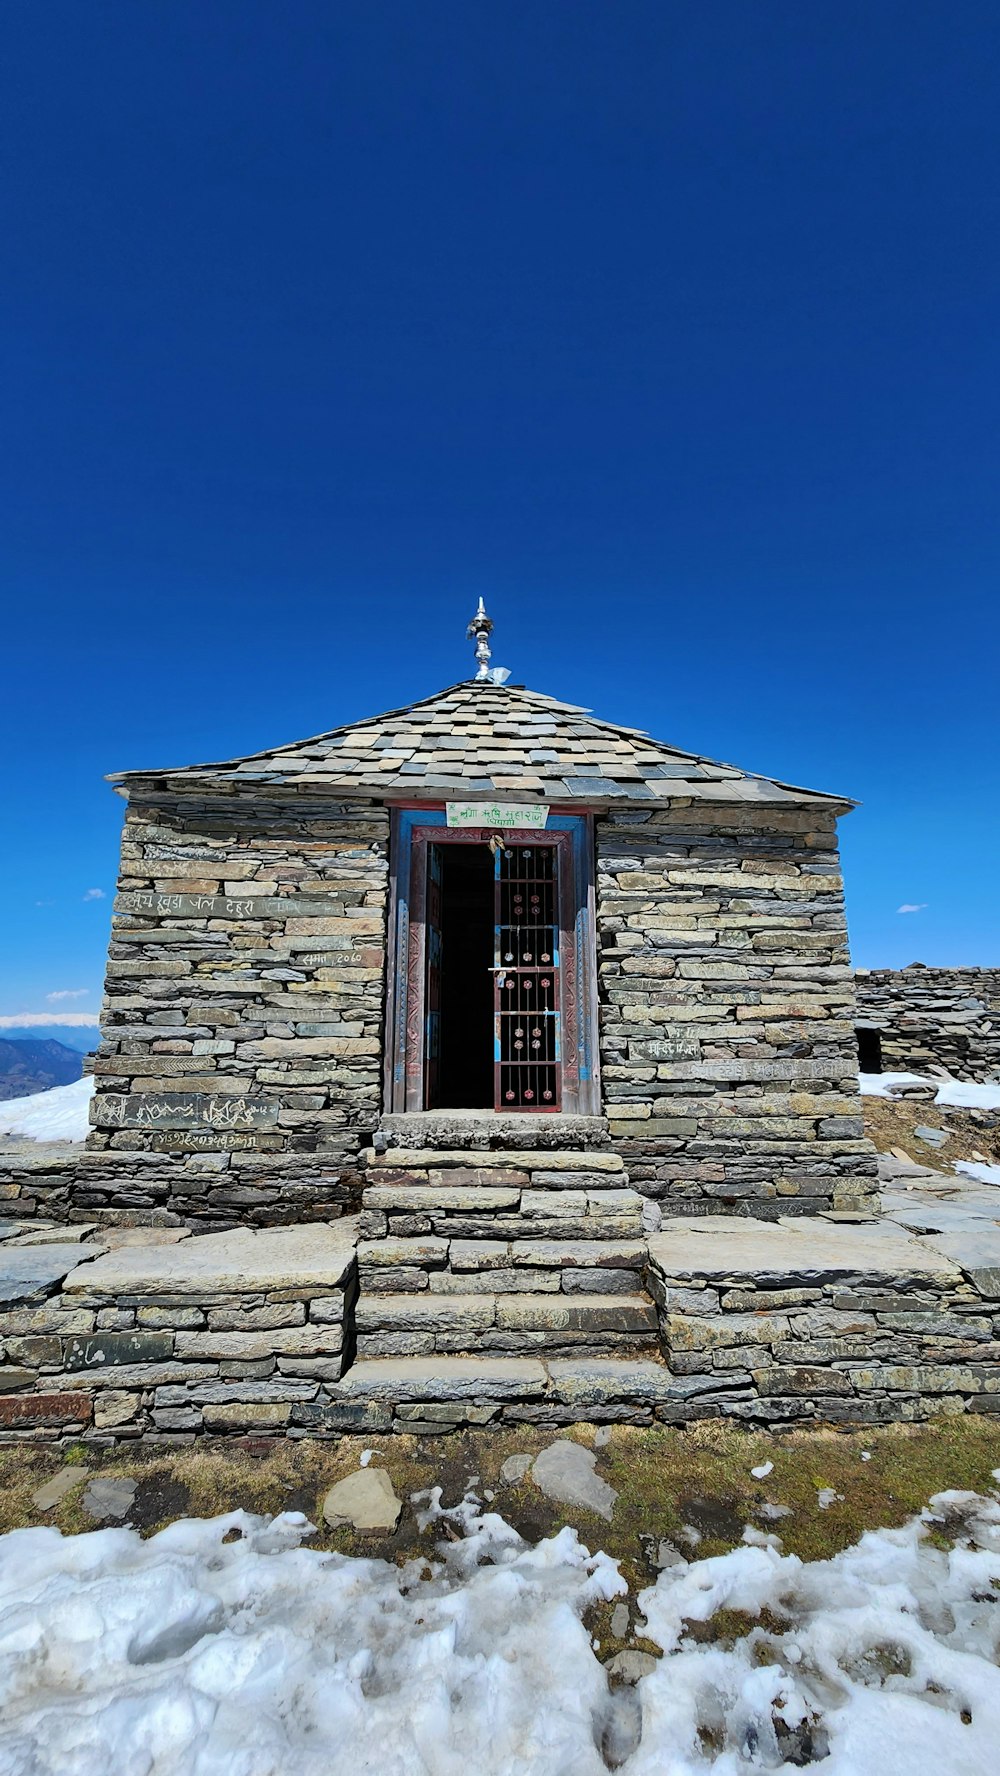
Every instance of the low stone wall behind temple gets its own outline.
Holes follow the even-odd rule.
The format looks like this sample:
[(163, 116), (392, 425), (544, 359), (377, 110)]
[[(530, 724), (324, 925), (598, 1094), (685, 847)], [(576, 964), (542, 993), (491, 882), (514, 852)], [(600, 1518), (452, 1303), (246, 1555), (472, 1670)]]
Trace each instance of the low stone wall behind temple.
[(1000, 968), (936, 968), (915, 964), (900, 970), (857, 970), (856, 977), (858, 1025), (879, 1031), (883, 1070), (920, 1072), (935, 1064), (956, 1077), (975, 1081), (1000, 1077)]

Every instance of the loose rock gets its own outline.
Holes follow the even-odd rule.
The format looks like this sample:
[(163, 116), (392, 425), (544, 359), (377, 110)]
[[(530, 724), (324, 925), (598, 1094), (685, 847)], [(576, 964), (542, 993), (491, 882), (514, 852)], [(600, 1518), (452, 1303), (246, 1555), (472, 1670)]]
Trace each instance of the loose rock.
[(82, 1507), (86, 1514), (97, 1521), (112, 1519), (123, 1519), (132, 1507), (137, 1490), (137, 1481), (128, 1478), (106, 1477), (91, 1481), (82, 1498)]
[(523, 1479), (532, 1465), (533, 1457), (529, 1454), (516, 1454), (507, 1458), (502, 1465), (500, 1471), (500, 1480), (506, 1484), (517, 1484)]
[(32, 1496), (34, 1506), (40, 1511), (46, 1512), (54, 1508), (78, 1485), (87, 1479), (92, 1470), (82, 1466), (67, 1465), (58, 1471), (52, 1478), (37, 1489)]
[(395, 1493), (388, 1471), (368, 1466), (350, 1475), (333, 1486), (323, 1501), (323, 1516), (328, 1525), (333, 1528), (348, 1524), (361, 1533), (391, 1533), (397, 1526), (402, 1509), (401, 1502)]
[(623, 1683), (634, 1684), (655, 1670), (658, 1662), (654, 1656), (643, 1651), (629, 1649), (619, 1653), (607, 1663), (605, 1668), (609, 1675)]
[(618, 1493), (595, 1473), (596, 1457), (593, 1452), (574, 1442), (560, 1439), (541, 1452), (532, 1465), (532, 1478), (546, 1496), (567, 1504), (595, 1512), (610, 1521)]

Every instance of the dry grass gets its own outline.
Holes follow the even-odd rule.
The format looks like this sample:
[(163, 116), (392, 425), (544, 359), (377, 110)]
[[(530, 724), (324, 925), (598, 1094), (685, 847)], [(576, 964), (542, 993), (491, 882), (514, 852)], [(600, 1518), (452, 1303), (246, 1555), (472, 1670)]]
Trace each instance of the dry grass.
[[(856, 1541), (865, 1528), (900, 1525), (935, 1492), (949, 1488), (988, 1490), (1000, 1461), (1000, 1425), (988, 1418), (943, 1417), (930, 1424), (860, 1431), (795, 1431), (774, 1435), (709, 1424), (683, 1429), (616, 1426), (598, 1456), (598, 1470), (620, 1493), (612, 1522), (546, 1500), (529, 1476), (513, 1487), (500, 1482), (500, 1467), (511, 1452), (536, 1452), (560, 1433), (592, 1446), (595, 1428), (583, 1424), (563, 1433), (530, 1429), (478, 1430), (434, 1439), (403, 1437), (375, 1441), (376, 1463), (388, 1469), (405, 1510), (392, 1538), (362, 1538), (346, 1530), (330, 1531), (322, 1524), (321, 1503), (327, 1488), (356, 1467), (363, 1442), (346, 1436), (338, 1442), (208, 1443), (174, 1452), (155, 1450), (84, 1452), (82, 1459), (94, 1472), (136, 1478), (139, 1490), (131, 1520), (147, 1535), (181, 1515), (213, 1516), (238, 1508), (267, 1515), (301, 1509), (320, 1530), (310, 1545), (401, 1560), (431, 1550), (434, 1534), (419, 1535), (410, 1494), (439, 1484), (445, 1505), (457, 1503), (469, 1485), (496, 1494), (492, 1505), (533, 1541), (571, 1522), (587, 1544), (619, 1558), (633, 1591), (652, 1580), (651, 1551), (665, 1538), (685, 1552), (684, 1525), (700, 1530), (699, 1554), (716, 1554), (739, 1541), (745, 1523), (777, 1529), (787, 1550), (808, 1559), (823, 1558)], [(34, 1445), (0, 1449), (0, 1529), (7, 1530), (44, 1520), (71, 1534), (94, 1526), (81, 1509), (82, 1487), (41, 1520), (31, 1494), (66, 1462), (66, 1452)], [(790, 1507), (792, 1515), (771, 1526), (757, 1514), (764, 1500)], [(825, 1511), (817, 1506), (820, 1487), (843, 1495)], [(765, 1480), (754, 1480), (750, 1469), (769, 1461), (775, 1465)]]
[[(914, 1161), (950, 1174), (955, 1160), (970, 1161), (977, 1154), (989, 1163), (1000, 1163), (1000, 1119), (992, 1126), (974, 1120), (968, 1111), (949, 1109), (933, 1104), (864, 1097), (865, 1132), (880, 1152), (888, 1152), (895, 1148), (906, 1151)], [(948, 1130), (950, 1139), (943, 1147), (936, 1149), (916, 1138), (913, 1131), (918, 1125)]]

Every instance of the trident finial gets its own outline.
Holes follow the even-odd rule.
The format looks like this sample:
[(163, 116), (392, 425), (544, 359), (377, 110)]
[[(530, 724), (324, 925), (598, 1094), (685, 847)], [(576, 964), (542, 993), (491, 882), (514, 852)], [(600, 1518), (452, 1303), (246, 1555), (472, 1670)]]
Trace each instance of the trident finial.
[(476, 614), (467, 630), (467, 638), (476, 642), (475, 656), (478, 666), (475, 676), (475, 681), (490, 681), (491, 673), (489, 664), (491, 656), (489, 637), (493, 629), (493, 624), (486, 612), (482, 596), (480, 596)]

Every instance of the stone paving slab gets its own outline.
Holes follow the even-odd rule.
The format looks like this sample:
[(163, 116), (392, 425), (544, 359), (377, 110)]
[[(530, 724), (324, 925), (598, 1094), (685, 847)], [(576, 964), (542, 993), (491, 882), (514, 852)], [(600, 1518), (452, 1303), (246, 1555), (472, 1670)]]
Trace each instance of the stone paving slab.
[[(84, 1242), (93, 1243), (89, 1237), (97, 1232), (95, 1223), (75, 1223), (70, 1225), (52, 1226), (25, 1224), (11, 1243), (20, 1246), (50, 1246)], [(96, 1243), (102, 1249), (107, 1243), (99, 1234)]]
[(811, 1217), (805, 1226), (800, 1219), (787, 1218), (766, 1222), (733, 1217), (714, 1216), (691, 1218), (670, 1218), (649, 1241), (650, 1260), (667, 1276), (709, 1276), (847, 1273), (909, 1275), (918, 1272), (959, 1278), (955, 1260), (938, 1245), (916, 1238), (888, 1219), (865, 1224), (835, 1225)]
[(983, 1220), (970, 1218), (966, 1228), (928, 1235), (919, 1243), (960, 1267), (970, 1275), (988, 1268), (1000, 1270), (1000, 1226)]
[(449, 1294), (413, 1293), (401, 1295), (386, 1294), (359, 1298), (355, 1312), (356, 1325), (359, 1331), (380, 1330), (474, 1330), (492, 1327), (495, 1321), (495, 1302), (489, 1294)]
[(678, 1394), (677, 1380), (664, 1366), (648, 1360), (551, 1358), (547, 1364), (556, 1397), (563, 1403), (583, 1408), (616, 1400), (636, 1400), (646, 1403), (674, 1400)]
[[(77, 1269), (64, 1283), (65, 1293), (151, 1295), (202, 1295), (209, 1291), (256, 1292), (294, 1288), (338, 1286), (354, 1258), (355, 1222), (347, 1218), (339, 1222), (251, 1230), (246, 1228), (192, 1238), (171, 1246), (124, 1247)], [(19, 1256), (50, 1257), (53, 1248), (20, 1249)], [(79, 1263), (79, 1249), (73, 1249), (74, 1262)]]
[(511, 1260), (514, 1267), (602, 1268), (609, 1267), (643, 1269), (647, 1256), (647, 1243), (645, 1239), (622, 1239), (617, 1237), (601, 1241), (578, 1239), (526, 1239), (513, 1241), (510, 1246)]
[(963, 1233), (973, 1225), (981, 1229), (996, 1230), (996, 1219), (981, 1205), (943, 1199), (926, 1201), (916, 1197), (897, 1204), (893, 1204), (888, 1217), (901, 1228), (921, 1234)]
[(524, 1358), (489, 1358), (478, 1356), (461, 1358), (439, 1357), (397, 1359), (377, 1358), (358, 1361), (330, 1390), (332, 1400), (352, 1399), (402, 1401), (438, 1401), (540, 1397), (545, 1392), (547, 1377), (542, 1363)]
[(80, 1264), (88, 1249), (96, 1260), (104, 1248), (98, 1245), (83, 1249), (75, 1244), (28, 1246), (12, 1245), (8, 1243), (0, 1247), (0, 1302), (23, 1301), (48, 1290), (77, 1268), (81, 1275), (93, 1269), (93, 1263)]
[(357, 1254), (359, 1264), (384, 1267), (413, 1266), (426, 1268), (443, 1266), (448, 1258), (449, 1242), (445, 1239), (432, 1236), (397, 1237), (390, 1236), (379, 1240), (363, 1240), (358, 1243)]
[(443, 1210), (490, 1212), (518, 1208), (522, 1192), (516, 1188), (489, 1187), (451, 1188), (410, 1187), (394, 1185), (374, 1185), (365, 1188), (363, 1201), (365, 1209), (430, 1213)]

